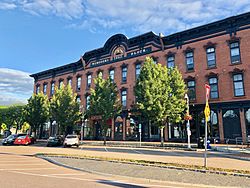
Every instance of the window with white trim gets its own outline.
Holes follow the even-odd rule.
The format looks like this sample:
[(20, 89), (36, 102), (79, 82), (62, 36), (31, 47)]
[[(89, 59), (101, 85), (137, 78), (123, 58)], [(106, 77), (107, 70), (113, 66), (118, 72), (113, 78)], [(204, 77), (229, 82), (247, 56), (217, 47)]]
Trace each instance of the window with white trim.
[(234, 96), (243, 96), (245, 95), (244, 92), (243, 75), (242, 73), (241, 73), (237, 74), (235, 74), (233, 75), (234, 91)]
[(232, 64), (240, 63), (240, 53), (239, 42), (232, 42), (234, 43), (230, 43), (230, 47), (231, 61)]
[(217, 77), (211, 77), (210, 79), (209, 77), (210, 92), (210, 97), (211, 99), (215, 99), (219, 98), (218, 89), (218, 81)]
[(194, 60), (193, 51), (189, 52), (186, 52), (186, 61), (187, 71), (195, 70), (194, 69)]
[(206, 49), (207, 59), (207, 64), (208, 68), (211, 68), (216, 66), (216, 61), (215, 52), (215, 48), (214, 47), (210, 47)]

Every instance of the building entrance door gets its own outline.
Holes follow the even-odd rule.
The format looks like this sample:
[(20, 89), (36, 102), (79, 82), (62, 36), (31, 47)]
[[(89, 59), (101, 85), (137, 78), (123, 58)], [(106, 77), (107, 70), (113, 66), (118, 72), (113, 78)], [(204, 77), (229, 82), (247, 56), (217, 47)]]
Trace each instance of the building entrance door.
[(224, 138), (227, 139), (235, 139), (237, 137), (241, 137), (241, 126), (240, 122), (239, 109), (230, 109), (228, 110), (223, 110), (223, 120)]

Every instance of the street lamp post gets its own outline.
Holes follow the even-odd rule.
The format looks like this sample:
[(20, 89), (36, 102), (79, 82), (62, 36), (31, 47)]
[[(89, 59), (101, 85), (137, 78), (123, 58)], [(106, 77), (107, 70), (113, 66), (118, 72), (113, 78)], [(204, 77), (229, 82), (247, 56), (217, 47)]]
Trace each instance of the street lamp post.
[[(190, 127), (190, 122), (189, 117), (187, 120), (187, 126), (186, 124), (187, 129), (188, 143), (188, 149), (191, 149), (190, 138), (191, 134)], [(184, 98), (186, 99), (187, 105), (187, 111), (186, 114), (187, 112), (187, 116), (188, 118), (189, 116), (189, 98), (187, 94), (186, 93)]]

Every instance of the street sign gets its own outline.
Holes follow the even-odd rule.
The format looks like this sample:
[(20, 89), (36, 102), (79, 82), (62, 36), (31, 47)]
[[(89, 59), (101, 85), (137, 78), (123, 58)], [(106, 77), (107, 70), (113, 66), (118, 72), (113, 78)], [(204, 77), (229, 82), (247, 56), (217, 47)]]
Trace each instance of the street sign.
[(208, 102), (206, 102), (206, 106), (204, 111), (205, 117), (205, 121), (207, 122), (209, 118), (210, 114), (210, 110)]
[(208, 101), (210, 92), (210, 86), (206, 84), (205, 83), (206, 95), (206, 101)]
[(142, 127), (140, 123), (139, 125), (139, 133), (141, 133), (141, 127)]

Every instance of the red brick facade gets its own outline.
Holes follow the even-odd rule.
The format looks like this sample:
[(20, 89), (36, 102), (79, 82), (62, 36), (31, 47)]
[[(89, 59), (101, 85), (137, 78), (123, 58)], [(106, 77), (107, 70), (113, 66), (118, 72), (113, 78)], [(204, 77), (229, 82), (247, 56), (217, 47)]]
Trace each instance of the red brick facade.
[[(117, 131), (122, 133), (122, 137), (117, 139), (129, 139), (128, 134), (128, 128), (134, 119), (138, 125), (141, 121), (143, 125), (143, 136), (145, 140), (157, 140), (157, 130), (150, 123), (142, 121), (133, 111), (133, 106), (135, 99), (133, 91), (136, 79), (136, 64), (142, 64), (146, 56), (152, 57), (159, 63), (166, 66), (168, 57), (172, 56), (174, 59), (174, 65), (177, 66), (186, 82), (191, 81), (195, 84), (195, 99), (190, 101), (190, 106), (193, 117), (191, 124), (192, 136), (193, 141), (198, 137), (203, 135), (203, 131), (204, 117), (199, 113), (203, 111), (205, 102), (205, 91), (204, 87), (205, 83), (209, 83), (209, 78), (217, 78), (217, 89), (214, 96), (219, 96), (209, 100), (211, 109), (215, 114), (212, 118), (216, 118), (216, 120), (211, 120), (210, 129), (210, 133), (211, 137), (215, 138), (219, 137), (222, 142), (226, 139), (233, 139), (237, 137), (242, 137), (244, 141), (250, 133), (250, 100), (250, 47), (250, 12), (242, 15), (237, 16), (164, 37), (158, 36), (151, 32), (129, 39), (121, 34), (115, 35), (108, 39), (104, 46), (101, 48), (85, 53), (79, 61), (53, 69), (30, 75), (35, 78), (34, 93), (39, 85), (42, 92), (44, 83), (47, 83), (47, 90), (46, 94), (50, 97), (51, 84), (53, 81), (58, 88), (60, 79), (66, 85), (70, 77), (72, 80), (72, 88), (81, 99), (81, 104), (86, 107), (86, 96), (90, 94), (87, 85), (87, 75), (91, 73), (92, 77), (91, 87), (93, 87), (93, 80), (101, 70), (104, 78), (108, 78), (109, 74), (109, 70), (114, 70), (114, 81), (120, 90), (126, 89), (127, 93), (127, 101), (126, 108), (122, 116), (124, 120), (121, 128), (113, 122), (110, 135), (111, 139), (115, 139), (115, 135)], [(174, 140), (186, 140), (185, 124), (179, 125), (168, 125), (165, 130), (166, 138)], [(207, 49), (213, 47), (212, 61), (213, 67), (208, 68)], [(189, 64), (194, 70), (187, 70), (186, 56), (189, 51), (193, 58), (193, 64)], [(122, 68), (127, 66), (127, 78), (126, 82), (122, 82)], [(81, 76), (81, 86), (79, 91), (77, 91), (77, 78)], [(232, 58), (240, 59), (236, 63), (232, 63)], [(230, 128), (230, 122), (236, 122), (240, 122), (232, 124), (232, 128)], [(234, 77), (235, 74), (243, 76)], [(236, 48), (233, 52), (230, 48)]]

